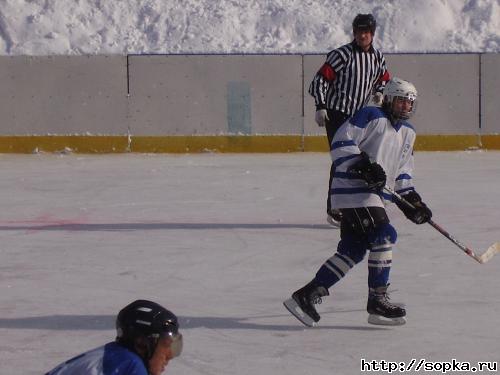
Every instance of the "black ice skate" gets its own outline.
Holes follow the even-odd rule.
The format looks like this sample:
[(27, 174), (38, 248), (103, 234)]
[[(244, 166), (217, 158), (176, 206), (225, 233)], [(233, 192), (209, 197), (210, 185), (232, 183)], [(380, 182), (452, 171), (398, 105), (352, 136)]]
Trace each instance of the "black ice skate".
[(314, 306), (321, 303), (321, 297), (330, 295), (328, 291), (325, 287), (318, 285), (316, 281), (314, 280), (293, 293), (291, 298), (283, 302), (284, 306), (299, 320), (306, 326), (313, 327), (321, 319)]
[(369, 313), (368, 322), (369, 323), (377, 325), (402, 325), (406, 323), (405, 317), (406, 313), (404, 308), (390, 302), (387, 293), (388, 286), (383, 286), (385, 287), (370, 288), (367, 306), (367, 312)]

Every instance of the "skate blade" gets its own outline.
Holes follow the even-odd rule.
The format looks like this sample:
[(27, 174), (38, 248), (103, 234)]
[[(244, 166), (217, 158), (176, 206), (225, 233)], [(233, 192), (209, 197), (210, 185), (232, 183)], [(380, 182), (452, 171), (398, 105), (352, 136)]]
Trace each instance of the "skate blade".
[(305, 314), (295, 301), (293, 298), (291, 298), (284, 301), (283, 304), (288, 311), (294, 316), (302, 323), (306, 326), (311, 327), (315, 327), (316, 323), (309, 315)]
[(406, 324), (406, 320), (404, 317), (394, 318), (386, 318), (382, 316), (374, 314), (369, 314), (368, 319), (368, 323), (375, 325), (396, 326), (398, 326)]

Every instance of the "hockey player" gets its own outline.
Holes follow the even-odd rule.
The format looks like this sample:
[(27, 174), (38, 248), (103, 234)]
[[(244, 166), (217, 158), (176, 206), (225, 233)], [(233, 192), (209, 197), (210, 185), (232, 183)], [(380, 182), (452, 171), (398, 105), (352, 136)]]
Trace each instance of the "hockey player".
[(422, 224), (430, 220), (432, 213), (415, 190), (412, 180), (413, 166), (413, 147), (416, 135), (413, 126), (406, 121), (414, 114), (416, 107), (417, 91), (412, 83), (394, 77), (386, 84), (382, 107), (365, 107), (340, 127), (333, 140), (331, 154), (336, 168), (331, 190), (333, 205), (341, 210), (341, 237), (336, 253), (322, 265), (311, 282), (293, 293), (292, 298), (284, 302), (287, 309), (306, 325), (312, 326), (321, 319), (314, 306), (321, 301), (321, 297), (329, 295), (328, 289), (345, 276), (349, 270), (362, 260), (368, 250), (368, 295), (367, 310), (369, 314), (369, 322), (375, 324), (404, 324), (405, 309), (388, 301), (387, 290), (392, 258), (392, 248), (396, 241), (397, 235), (396, 231), (390, 223), (384, 207), (387, 202), (392, 200), (392, 196), (383, 192), (385, 185), (392, 188), (406, 199), (413, 207), (396, 202), (407, 218), (417, 224)]
[[(316, 108), (315, 120), (320, 127), (325, 127), (329, 146), (331, 151), (333, 138), (338, 128), (350, 117), (369, 102), (371, 93), (375, 96), (374, 102), (378, 102), (384, 85), (390, 78), (383, 53), (373, 47), (373, 39), (376, 28), (376, 21), (372, 14), (358, 14), (353, 20), (352, 25), (354, 40), (350, 43), (342, 46), (329, 52), (325, 62), (315, 75), (309, 87), (309, 93), (314, 97)], [(327, 195), (327, 221), (334, 226), (339, 226), (340, 212), (332, 207), (330, 194)], [(330, 189), (335, 168), (332, 162), (328, 187)]]
[(159, 375), (163, 372), (169, 361), (181, 354), (183, 341), (182, 336), (179, 332), (179, 326), (177, 318), (173, 313), (156, 303), (145, 300), (137, 300), (123, 308), (119, 313), (116, 320), (117, 337), (115, 341), (79, 355), (61, 364), (45, 375), (144, 375)]

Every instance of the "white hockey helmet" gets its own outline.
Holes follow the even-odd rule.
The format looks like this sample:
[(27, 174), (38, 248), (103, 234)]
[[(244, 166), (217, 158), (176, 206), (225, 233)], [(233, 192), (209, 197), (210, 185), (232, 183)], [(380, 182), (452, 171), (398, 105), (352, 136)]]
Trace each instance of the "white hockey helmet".
[[(394, 76), (386, 85), (383, 91), (383, 108), (396, 119), (400, 119), (407, 120), (415, 113), (417, 104), (417, 91), (414, 85), (410, 82), (401, 79)], [(409, 100), (412, 102), (411, 110), (407, 112), (397, 111), (393, 110), (393, 103), (395, 98), (397, 97)]]

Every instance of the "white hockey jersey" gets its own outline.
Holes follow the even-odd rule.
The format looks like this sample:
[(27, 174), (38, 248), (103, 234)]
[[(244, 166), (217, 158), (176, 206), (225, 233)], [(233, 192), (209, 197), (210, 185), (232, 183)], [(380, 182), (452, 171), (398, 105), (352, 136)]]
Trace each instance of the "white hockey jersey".
[(413, 126), (407, 122), (402, 120), (393, 125), (384, 111), (377, 107), (364, 107), (340, 127), (336, 133), (332, 143), (331, 157), (335, 165), (335, 172), (330, 192), (332, 196), (332, 207), (337, 209), (344, 208), (367, 207), (384, 207), (387, 201), (392, 201), (392, 197), (384, 192), (376, 193), (368, 189), (365, 182), (357, 176), (346, 171), (359, 160), (361, 151), (366, 152), (372, 162), (376, 162), (381, 165), (387, 176), (387, 186), (402, 194), (413, 189), (412, 175), (414, 162), (413, 157), (413, 148), (416, 136)]

